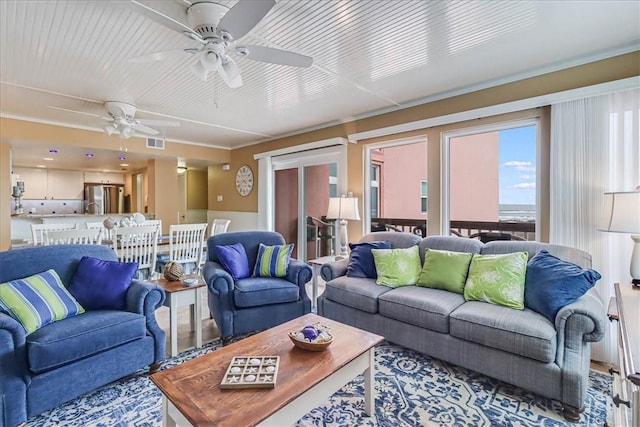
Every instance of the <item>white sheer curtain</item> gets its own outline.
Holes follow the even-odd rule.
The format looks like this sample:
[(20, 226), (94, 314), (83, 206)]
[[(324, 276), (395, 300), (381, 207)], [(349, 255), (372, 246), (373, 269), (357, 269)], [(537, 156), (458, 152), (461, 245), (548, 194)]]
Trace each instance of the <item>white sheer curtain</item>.
[[(579, 248), (592, 254), (593, 267), (603, 275), (596, 288), (606, 307), (613, 293), (613, 283), (618, 282), (625, 284), (630, 282), (629, 267), (632, 245), (629, 235), (597, 231), (603, 204), (603, 192), (608, 191), (629, 191), (640, 185), (640, 89), (633, 90), (553, 105), (551, 115), (550, 242)], [(592, 347), (592, 359), (612, 363), (616, 360), (616, 335), (612, 323), (605, 339)]]

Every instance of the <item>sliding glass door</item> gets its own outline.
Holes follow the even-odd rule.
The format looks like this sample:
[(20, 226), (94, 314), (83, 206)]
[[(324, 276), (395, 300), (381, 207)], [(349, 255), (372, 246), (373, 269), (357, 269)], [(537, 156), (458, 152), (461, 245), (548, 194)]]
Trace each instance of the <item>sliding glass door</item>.
[(329, 198), (340, 195), (340, 170), (345, 168), (342, 153), (343, 147), (329, 147), (308, 152), (274, 157), (272, 161), (273, 177), (273, 229), (283, 235), (286, 241), (295, 243), (294, 257), (305, 261), (323, 256), (335, 254), (338, 231), (334, 221), (326, 219)]

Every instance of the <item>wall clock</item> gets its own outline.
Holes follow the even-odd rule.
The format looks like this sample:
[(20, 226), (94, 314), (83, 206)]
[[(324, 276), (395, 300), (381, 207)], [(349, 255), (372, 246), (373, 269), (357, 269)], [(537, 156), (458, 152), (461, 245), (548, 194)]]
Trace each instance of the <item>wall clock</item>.
[(236, 189), (241, 196), (247, 196), (252, 190), (254, 182), (252, 169), (246, 165), (242, 165), (238, 170), (236, 176)]

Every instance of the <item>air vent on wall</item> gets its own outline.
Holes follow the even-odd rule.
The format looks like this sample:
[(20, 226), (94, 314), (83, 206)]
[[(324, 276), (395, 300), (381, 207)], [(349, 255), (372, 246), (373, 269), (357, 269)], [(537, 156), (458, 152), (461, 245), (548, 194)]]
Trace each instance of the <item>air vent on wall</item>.
[(164, 139), (158, 138), (147, 137), (146, 142), (146, 147), (149, 148), (159, 149), (164, 150), (165, 148), (165, 143)]

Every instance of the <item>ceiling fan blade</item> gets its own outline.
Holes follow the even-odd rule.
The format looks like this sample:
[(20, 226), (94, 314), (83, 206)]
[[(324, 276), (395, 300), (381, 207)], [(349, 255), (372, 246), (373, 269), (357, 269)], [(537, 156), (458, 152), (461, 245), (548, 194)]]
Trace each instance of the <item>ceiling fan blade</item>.
[(276, 64), (298, 67), (306, 68), (311, 66), (313, 62), (313, 58), (308, 56), (285, 50), (262, 46), (252, 45), (247, 46), (240, 46), (236, 47), (236, 53), (241, 56), (257, 61)]
[(192, 64), (189, 68), (191, 72), (197, 76), (197, 77), (206, 82), (208, 76), (209, 70), (202, 64), (201, 60), (198, 60)]
[(237, 65), (231, 58), (227, 57), (218, 63), (217, 70), (219, 74), (225, 83), (231, 88), (237, 88), (243, 85), (239, 67)]
[(186, 11), (188, 7), (187, 3), (174, 2), (151, 0), (131, 0), (131, 4), (135, 5), (136, 11), (146, 17), (168, 28), (180, 33), (192, 33), (199, 37), (190, 27), (187, 22)]
[(264, 0), (258, 1), (240, 0), (223, 16), (218, 25), (218, 30), (227, 32), (236, 40), (244, 36), (260, 22), (275, 5), (275, 0)]
[(86, 115), (88, 116), (100, 118), (100, 119), (109, 121), (113, 119), (111, 117), (103, 116), (96, 114), (81, 111), (73, 110), (59, 107), (51, 106), (47, 106), (50, 108), (63, 111), (70, 112), (78, 114)]
[(163, 60), (172, 57), (174, 57), (188, 53), (185, 49), (174, 49), (170, 50), (162, 51), (152, 53), (137, 57), (127, 59), (132, 62), (141, 64)]
[(137, 119), (137, 121), (141, 124), (149, 126), (162, 127), (179, 127), (180, 123), (176, 121), (153, 120), (145, 119)]
[(147, 134), (152, 135), (156, 135), (160, 133), (160, 131), (147, 126), (141, 123), (131, 123), (130, 126), (137, 131)]

